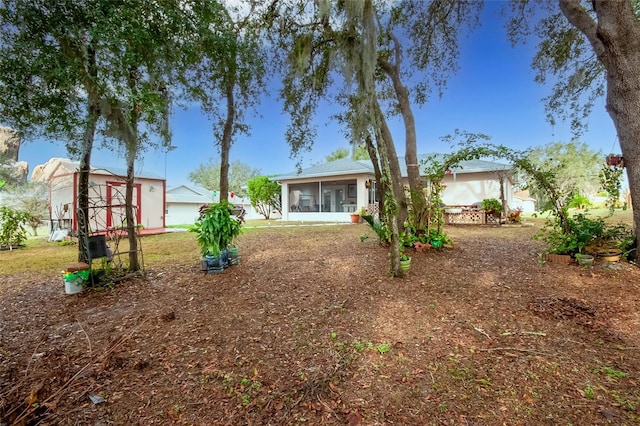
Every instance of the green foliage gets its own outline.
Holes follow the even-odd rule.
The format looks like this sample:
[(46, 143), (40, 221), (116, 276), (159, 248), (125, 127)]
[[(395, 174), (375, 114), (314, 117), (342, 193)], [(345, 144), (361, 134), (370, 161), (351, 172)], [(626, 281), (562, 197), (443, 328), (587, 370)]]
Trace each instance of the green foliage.
[(552, 218), (548, 220), (544, 227), (534, 238), (548, 243), (550, 253), (561, 254), (574, 254), (582, 252), (585, 248), (592, 245), (609, 246), (613, 245), (618, 246), (622, 249), (623, 244), (628, 251), (630, 251), (635, 240), (632, 233), (622, 224), (616, 225), (608, 224), (603, 217), (593, 217), (582, 214), (577, 214), (567, 218), (568, 232), (564, 231), (560, 226), (558, 221)]
[(481, 208), (487, 212), (487, 213), (495, 215), (500, 213), (502, 210), (502, 204), (498, 199), (492, 198), (487, 198), (489, 199), (484, 199), (481, 204)]
[[(241, 197), (246, 197), (249, 192), (244, 188), (248, 181), (260, 175), (260, 170), (252, 168), (247, 164), (237, 161), (233, 161), (230, 165), (228, 180), (229, 184), (229, 191)], [(195, 184), (209, 190), (215, 190), (219, 189), (220, 177), (220, 161), (216, 162), (211, 158), (207, 163), (201, 164), (194, 170), (188, 174), (188, 179)]]
[(616, 205), (620, 202), (621, 179), (622, 179), (623, 167), (617, 165), (611, 166), (603, 164), (599, 173), (599, 177), (602, 189), (607, 193), (606, 204), (612, 215)]
[[(598, 60), (587, 40), (567, 19), (553, 2), (510, 2), (514, 12), (508, 24), (509, 37), (513, 43), (530, 41), (532, 31), (541, 39), (532, 63), (536, 82), (546, 85), (548, 77), (552, 77), (553, 83), (550, 95), (543, 99), (549, 122), (553, 124), (559, 119), (570, 122), (575, 133), (579, 134), (584, 130), (586, 118), (593, 108), (595, 100), (602, 97), (605, 91), (605, 77), (604, 68)], [(584, 11), (585, 15), (591, 12)], [(581, 5), (578, 9), (583, 11)]]
[(349, 155), (349, 150), (345, 148), (338, 148), (338, 149), (334, 151), (327, 156), (326, 157), (326, 161), (329, 162), (344, 158), (347, 158)]
[(568, 207), (571, 208), (584, 209), (592, 205), (590, 201), (589, 198), (586, 197), (580, 194), (575, 194), (571, 199), (568, 204)]
[(280, 209), (280, 204), (281, 186), (278, 182), (270, 180), (267, 176), (258, 176), (251, 179), (247, 182), (248, 194), (250, 198), (252, 206), (268, 220), (273, 207), (274, 208)]
[(0, 206), (0, 246), (7, 247), (18, 247), (26, 241), (27, 237), (24, 225), (27, 223), (29, 216), (28, 212), (16, 210), (6, 206)]
[[(598, 170), (602, 161), (601, 154), (590, 149), (585, 143), (574, 141), (568, 143), (554, 142), (533, 149), (528, 152), (526, 157), (529, 163), (537, 169), (539, 173), (552, 174), (555, 187), (558, 193), (570, 197), (574, 194), (592, 194), (596, 192), (599, 186), (598, 177)], [(538, 184), (535, 178), (525, 171), (521, 177), (529, 190), (532, 196), (536, 198), (538, 205), (542, 205), (551, 199), (546, 189)]]
[(360, 144), (355, 146), (354, 145), (351, 157), (352, 160), (370, 160), (370, 157), (366, 147), (364, 144)]
[(231, 215), (231, 205), (225, 200), (219, 203), (206, 205), (201, 208), (200, 216), (196, 222), (189, 230), (196, 233), (196, 241), (200, 246), (202, 256), (211, 255), (216, 256), (220, 254), (221, 250), (226, 249), (241, 232), (241, 223), (238, 219)]
[(377, 235), (380, 241), (385, 244), (390, 244), (391, 238), (389, 227), (384, 223), (375, 219), (372, 215), (361, 215), (362, 219), (366, 221), (367, 223)]
[(11, 200), (10, 205), (17, 209), (28, 213), (28, 223), (32, 230), (34, 236), (37, 236), (37, 229), (40, 224), (49, 217), (49, 189), (47, 185), (35, 183), (33, 184), (12, 185), (5, 189), (9, 195), (7, 198)]

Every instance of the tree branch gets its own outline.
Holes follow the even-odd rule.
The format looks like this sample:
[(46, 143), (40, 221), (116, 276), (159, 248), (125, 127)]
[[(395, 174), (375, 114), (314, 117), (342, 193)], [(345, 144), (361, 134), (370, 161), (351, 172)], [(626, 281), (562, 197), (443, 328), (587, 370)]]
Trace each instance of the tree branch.
[(605, 48), (602, 42), (599, 38), (597, 34), (598, 25), (582, 6), (578, 0), (559, 0), (559, 5), (562, 12), (569, 22), (585, 35), (587, 39), (592, 46), (598, 58), (601, 62), (605, 63), (606, 59), (605, 52)]

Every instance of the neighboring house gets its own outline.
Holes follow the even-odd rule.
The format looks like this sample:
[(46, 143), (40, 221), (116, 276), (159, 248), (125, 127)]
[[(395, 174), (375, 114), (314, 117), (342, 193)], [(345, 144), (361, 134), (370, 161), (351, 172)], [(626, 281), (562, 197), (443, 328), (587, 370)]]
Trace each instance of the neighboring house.
[[(192, 224), (196, 221), (199, 215), (199, 210), (202, 205), (219, 202), (219, 191), (212, 191), (199, 187), (183, 185), (167, 188), (166, 199), (166, 209), (165, 222), (167, 226), (173, 225)], [(244, 208), (245, 212), (244, 219), (260, 219), (264, 218), (252, 207), (249, 199), (240, 197), (231, 192), (228, 195), (228, 202), (236, 206)]]
[(513, 192), (513, 202), (510, 206), (514, 209), (520, 208), (523, 212), (528, 213), (532, 213), (536, 211), (536, 202), (535, 198), (531, 197), (528, 190), (521, 190)]
[[(50, 218), (56, 226), (77, 231), (79, 218), (77, 209), (79, 168), (80, 163), (58, 158), (49, 160), (46, 164), (35, 167), (31, 182), (48, 182), (50, 190)], [(100, 232), (113, 227), (121, 227), (125, 225), (125, 181), (126, 171), (122, 169), (92, 167), (89, 177), (89, 228), (91, 232)], [(165, 227), (165, 179), (152, 173), (142, 172), (135, 177), (134, 183), (133, 202), (136, 225), (140, 225), (147, 229), (161, 229)]]
[(168, 226), (172, 225), (193, 224), (197, 219), (199, 215), (199, 210), (202, 205), (214, 202), (212, 191), (197, 187), (193, 187), (185, 185), (180, 185), (175, 187), (167, 188), (166, 197), (165, 224)]
[[(303, 169), (298, 173), (292, 173), (271, 178), (282, 185), (282, 219), (286, 221), (327, 221), (346, 222), (350, 221), (350, 213), (365, 208), (371, 213), (377, 212), (376, 188), (375, 175), (371, 161), (358, 161), (345, 158)], [(461, 206), (480, 205), (483, 199), (490, 198), (500, 199), (500, 183), (502, 179), (506, 203), (511, 206), (513, 199), (512, 165), (480, 160), (462, 161), (454, 170), (447, 173), (443, 181), (445, 188), (442, 194), (443, 204), (451, 206)], [(405, 160), (401, 157), (400, 164), (404, 185), (408, 185)], [(419, 160), (426, 159), (427, 155), (420, 155)]]

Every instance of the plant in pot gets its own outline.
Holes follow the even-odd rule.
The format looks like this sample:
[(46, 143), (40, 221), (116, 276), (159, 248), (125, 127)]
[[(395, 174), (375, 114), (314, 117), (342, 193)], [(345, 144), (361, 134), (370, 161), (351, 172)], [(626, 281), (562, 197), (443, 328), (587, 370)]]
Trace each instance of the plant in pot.
[(622, 155), (618, 154), (609, 154), (605, 159), (606, 164), (609, 166), (613, 166), (624, 167), (624, 163)]
[(410, 268), (411, 262), (411, 257), (404, 253), (402, 253), (400, 257), (400, 265), (403, 272), (404, 273), (408, 272)]
[(363, 216), (367, 215), (367, 211), (364, 207), (355, 212), (351, 213), (351, 222), (354, 223), (360, 223)]
[(482, 200), (481, 207), (488, 215), (495, 217), (499, 217), (502, 210), (502, 205), (500, 201), (494, 198), (490, 198)]
[(451, 242), (450, 238), (443, 232), (439, 232), (434, 229), (429, 231), (428, 240), (429, 245), (434, 248), (442, 248), (446, 244), (450, 244)]
[(566, 228), (562, 227), (558, 219), (552, 219), (548, 220), (543, 229), (534, 238), (545, 241), (549, 246), (547, 259), (549, 259), (568, 263), (571, 260), (555, 258), (549, 255), (575, 256), (580, 253), (588, 246), (605, 235), (607, 227), (604, 219), (600, 217), (592, 218), (582, 214), (578, 214), (572, 217), (567, 216), (566, 221)]
[(594, 256), (587, 254), (581, 253), (577, 253), (576, 252), (575, 257), (577, 261), (580, 266), (592, 266), (594, 262)]
[(232, 207), (226, 200), (221, 202), (202, 206), (200, 210), (200, 216), (190, 230), (196, 234), (196, 240), (200, 247), (201, 254), (206, 260), (208, 271), (213, 272), (220, 272), (224, 266), (228, 263), (227, 250), (234, 240), (241, 233), (241, 221), (231, 214)]
[(578, 242), (576, 236), (570, 233), (565, 233), (563, 229), (556, 222), (549, 220), (546, 225), (539, 233), (534, 236), (534, 239), (544, 241), (548, 246), (544, 258), (548, 261), (558, 263), (570, 263), (572, 260), (572, 255), (578, 251)]

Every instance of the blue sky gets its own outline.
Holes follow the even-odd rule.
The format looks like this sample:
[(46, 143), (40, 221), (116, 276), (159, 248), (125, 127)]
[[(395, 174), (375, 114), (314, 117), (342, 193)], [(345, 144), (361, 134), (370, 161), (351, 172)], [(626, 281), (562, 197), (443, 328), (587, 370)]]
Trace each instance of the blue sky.
[[(572, 139), (569, 123), (558, 122), (553, 128), (546, 120), (542, 98), (549, 94), (549, 88), (535, 83), (530, 65), (535, 49), (535, 41), (512, 48), (506, 37), (502, 22), (496, 15), (500, 2), (488, 2), (482, 20), (484, 24), (461, 42), (460, 71), (451, 77), (446, 91), (441, 99), (435, 96), (423, 107), (414, 106), (419, 153), (448, 152), (450, 147), (439, 139), (457, 129), (489, 135), (494, 143), (520, 149), (558, 141), (567, 143)], [(188, 174), (211, 158), (216, 159), (220, 156), (213, 140), (210, 121), (195, 107), (185, 111), (177, 108), (172, 118), (173, 143), (177, 148), (167, 154), (157, 151), (146, 152), (136, 170), (152, 171), (167, 178), (167, 185), (189, 184)], [(231, 149), (231, 161), (240, 161), (268, 175), (283, 174), (293, 171), (297, 160), (290, 159), (290, 151), (284, 136), (289, 119), (276, 99), (279, 81), (274, 81), (271, 96), (264, 99), (258, 109), (262, 116), (250, 119), (251, 137), (239, 136)], [(327, 155), (339, 148), (350, 147), (336, 124), (328, 121), (334, 105), (326, 104), (317, 113), (317, 137), (312, 151), (303, 153), (301, 164), (305, 167), (324, 160)], [(599, 100), (588, 122), (589, 129), (579, 138), (593, 149), (605, 153), (620, 151), (613, 123), (604, 108), (604, 100)], [(68, 157), (62, 144), (43, 142), (26, 142), (21, 147), (19, 160), (28, 162), (31, 169), (53, 157)], [(93, 165), (124, 167), (123, 157), (109, 151), (97, 150), (92, 157)], [(399, 156), (404, 154), (404, 129), (399, 119), (391, 119), (390, 124)]]

